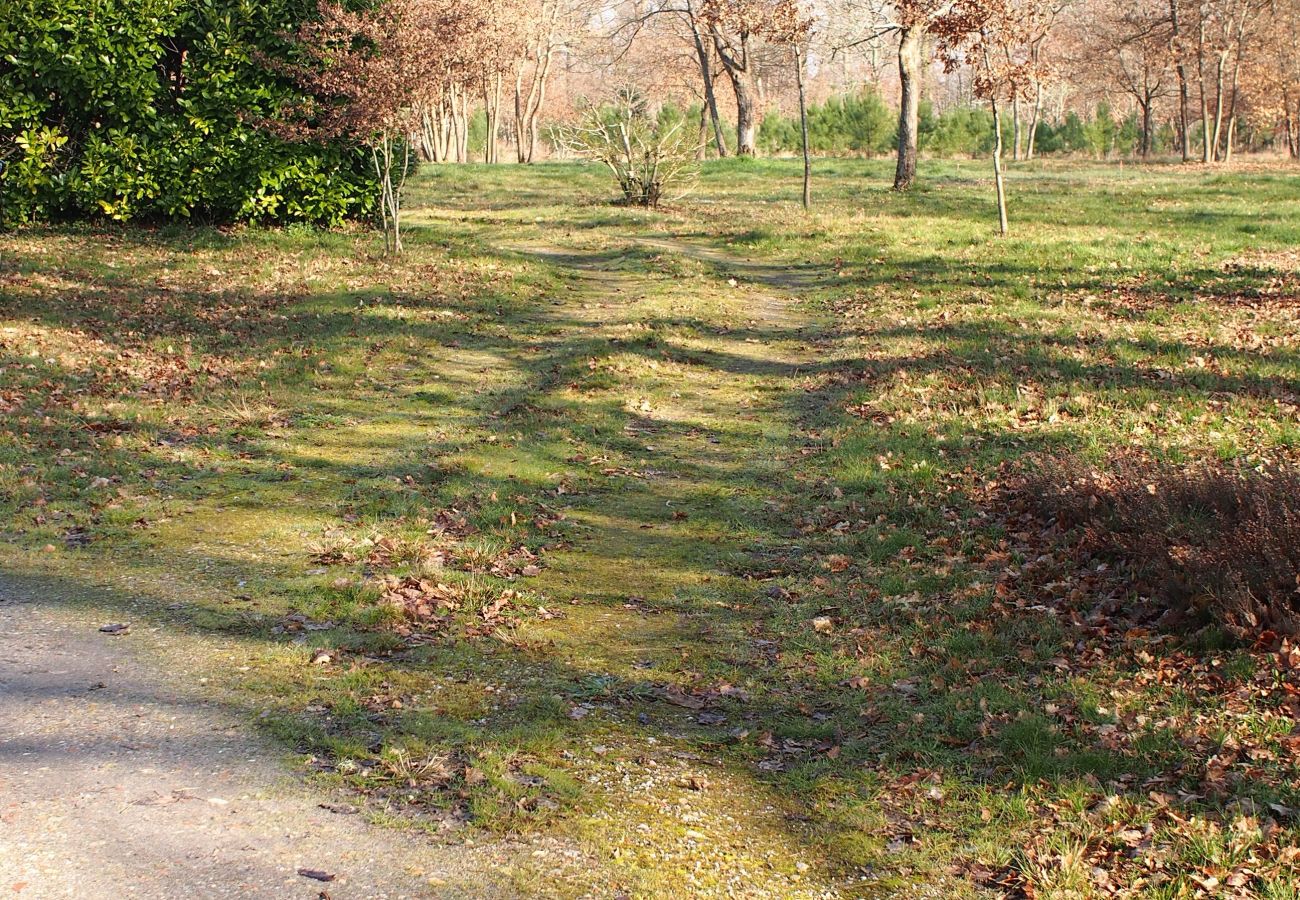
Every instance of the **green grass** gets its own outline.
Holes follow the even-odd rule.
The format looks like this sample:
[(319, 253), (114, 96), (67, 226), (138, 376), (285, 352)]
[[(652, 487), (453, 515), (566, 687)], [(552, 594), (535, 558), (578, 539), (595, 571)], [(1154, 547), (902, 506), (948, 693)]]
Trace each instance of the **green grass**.
[[(1238, 171), (1036, 163), (1010, 171), (1012, 236), (996, 239), (985, 165), (929, 162), (914, 194), (890, 194), (887, 162), (820, 161), (812, 214), (801, 213), (793, 161), (711, 162), (693, 196), (659, 213), (618, 207), (601, 173), (573, 165), (426, 168), (411, 185), (407, 255), (386, 261), (372, 233), (251, 230), (36, 228), (0, 237), (0, 509), (4, 568), (95, 599), (175, 633), (180, 663), (210, 678), (324, 781), (363, 797), (376, 820), (426, 827), (434, 840), (481, 840), (499, 834), (555, 837), (584, 861), (554, 877), (519, 873), (529, 892), (803, 896), (980, 895), (1006, 870), (1045, 896), (1098, 893), (1094, 868), (1138, 894), (1179, 896), (1202, 880), (1240, 875), (1259, 896), (1289, 896), (1297, 823), (1267, 805), (1300, 806), (1284, 689), (1249, 691), (1272, 673), (1270, 660), (1144, 634), (1090, 649), (1088, 633), (1049, 606), (994, 589), (1003, 571), (1030, 564), (984, 499), (989, 482), (1047, 452), (1096, 458), (1132, 445), (1170, 459), (1298, 457), (1300, 175), (1281, 167)], [(407, 634), (383, 594), (406, 576), (441, 585), (456, 604), (427, 635)], [(1203, 790), (1208, 760), (1228, 759), (1219, 794)]]

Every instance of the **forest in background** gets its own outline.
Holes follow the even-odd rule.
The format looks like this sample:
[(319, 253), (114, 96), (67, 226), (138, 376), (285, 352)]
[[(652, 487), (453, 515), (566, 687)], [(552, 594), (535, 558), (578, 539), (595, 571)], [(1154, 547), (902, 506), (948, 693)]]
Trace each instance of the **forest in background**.
[[(1295, 0), (819, 0), (514, 0), (442, 6), (425, 0), (390, 0), (377, 6), (393, 34), (364, 33), (365, 5), (307, 0), (110, 3), (102, 0), (10, 0), (0, 16), (0, 222), (96, 217), (121, 220), (306, 221), (330, 224), (383, 211), (386, 169), (367, 150), (376, 134), (402, 119), (392, 134), (408, 171), (414, 157), (433, 162), (530, 162), (568, 152), (559, 134), (620, 90), (637, 92), (650, 114), (682, 118), (698, 135), (698, 155), (794, 154), (802, 148), (798, 98), (805, 97), (809, 152), (818, 155), (899, 155), (896, 189), (910, 185), (918, 156), (988, 155), (999, 141), (1012, 161), (1044, 154), (1078, 154), (1098, 158), (1175, 155), (1186, 161), (1225, 162), (1241, 151), (1300, 156), (1300, 3)], [(311, 53), (311, 40), (340, 42), (346, 29), (355, 60), (384, 56), (392, 71), (365, 70), (344, 85), (328, 54)]]

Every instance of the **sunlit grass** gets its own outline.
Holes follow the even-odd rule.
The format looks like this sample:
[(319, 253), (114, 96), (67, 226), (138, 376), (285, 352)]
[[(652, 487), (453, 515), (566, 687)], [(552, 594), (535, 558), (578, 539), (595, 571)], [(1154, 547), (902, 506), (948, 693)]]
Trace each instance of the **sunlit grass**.
[[(695, 195), (660, 214), (611, 206), (603, 174), (577, 165), (430, 167), (412, 184), (408, 255), (386, 261), (368, 232), (44, 229), (0, 237), (0, 494), (6, 568), (55, 580), (72, 596), (89, 582), (114, 589), (96, 597), (176, 633), (185, 665), (199, 667), (324, 781), (365, 801), (374, 819), (419, 825), (441, 841), (542, 833), (570, 843), (590, 864), (536, 888), (565, 896), (618, 887), (639, 896), (772, 895), (978, 894), (978, 866), (1012, 870), (1043, 895), (1094, 890), (1091, 857), (1110, 835), (1156, 819), (1148, 793), (1195, 788), (1210, 747), (1184, 745), (1189, 728), (1272, 750), (1234, 794), (1184, 801), (1208, 825), (1161, 836), (1169, 891), (1207, 867), (1225, 879), (1255, 844), (1231, 837), (1233, 799), (1298, 805), (1284, 744), (1292, 721), (1270, 698), (1228, 701), (1165, 682), (1133, 682), (1145, 665), (1128, 655), (1090, 660), (1071, 622), (1030, 602), (1014, 617), (995, 613), (998, 566), (1021, 565), (1000, 521), (979, 507), (979, 489), (1037, 453), (1074, 452), (1097, 461), (1130, 446), (1173, 459), (1294, 457), (1300, 442), (1295, 282), (1281, 259), (1300, 241), (1300, 179), (1284, 170), (1224, 173), (1047, 162), (1011, 170), (1012, 237), (996, 239), (985, 165), (930, 162), (915, 194), (890, 194), (887, 161), (819, 162), (813, 212), (799, 211), (797, 165), (782, 160), (710, 163)], [(426, 579), (459, 604), (428, 640), (412, 640), (384, 596), (384, 578)], [(1228, 685), (1256, 677), (1253, 657), (1207, 645)], [(1263, 866), (1251, 885), (1263, 896), (1284, 896), (1285, 872)], [(1294, 822), (1283, 820), (1275, 843), (1295, 843)]]

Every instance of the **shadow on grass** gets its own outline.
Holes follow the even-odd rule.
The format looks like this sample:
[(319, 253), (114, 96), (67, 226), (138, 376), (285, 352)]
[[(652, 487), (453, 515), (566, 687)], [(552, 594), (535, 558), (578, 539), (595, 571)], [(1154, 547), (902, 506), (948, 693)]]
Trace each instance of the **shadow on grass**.
[[(940, 814), (940, 801), (918, 800), (910, 820), (890, 820), (881, 801), (904, 780), (937, 772), (958, 791), (942, 814), (975, 823), (989, 794), (1093, 778), (1137, 791), (1148, 779), (1175, 778), (1198, 761), (1180, 744), (1116, 748), (1060, 726), (1042, 710), (1048, 690), (1071, 691), (1054, 663), (1077, 647), (1071, 627), (1039, 609), (989, 625), (989, 586), (948, 572), (927, 548), (933, 529), (972, 527), (975, 501), (956, 492), (916, 508), (928, 485), (904, 470), (849, 498), (837, 497), (815, 457), (833, 451), (813, 428), (842, 422), (850, 397), (901, 374), (961, 373), (975, 381), (1033, 380), (1049, 370), (1077, 390), (1150, 388), (1182, 397), (1215, 394), (1273, 397), (1297, 390), (1294, 378), (1200, 372), (1164, 377), (1137, 363), (1079, 361), (1077, 353), (1183, 355), (1180, 343), (1065, 338), (996, 322), (874, 329), (880, 339), (923, 339), (926, 351), (892, 360), (793, 352), (805, 339), (802, 322), (771, 319), (714, 325), (693, 317), (656, 314), (639, 337), (610, 333), (608, 311), (633, 302), (606, 295), (606, 276), (631, 293), (657, 285), (652, 263), (664, 251), (692, 255), (714, 283), (735, 276), (781, 294), (820, 290), (824, 280), (815, 267), (787, 270), (736, 261), (717, 250), (654, 236), (638, 252), (547, 250), (527, 257), (597, 309), (532, 302), (476, 285), (465, 302), (367, 289), (252, 297), (240, 291), (158, 298), (148, 266), (110, 277), (76, 273), (76, 300), (60, 306), (30, 296), (5, 304), (7, 316), (48, 329), (97, 330), (108, 350), (169, 358), (156, 338), (191, 338), (195, 351), (267, 362), (226, 382), (187, 381), (181, 399), (245, 387), (292, 405), (281, 424), (241, 423), (217, 415), (134, 420), (82, 415), (72, 397), (113, 389), (83, 370), (8, 351), (0, 366), (44, 394), (45, 440), (13, 458), (41, 485), (61, 485), (70, 529), (91, 529), (91, 545), (69, 556), (92, 572), (108, 500), (74, 507), (86, 481), (97, 475), (199, 502), (269, 517), (303, 496), (322, 520), (419, 531), (431, 509), (469, 508), (481, 536), (551, 548), (538, 599), (525, 602), (517, 643), (465, 635), (473, 610), (428, 644), (405, 642), (368, 622), (359, 593), (244, 556), (203, 550), (205, 570), (177, 572), (209, 600), (181, 615), (163, 590), (143, 591), (120, 610), (177, 630), (239, 639), (278, 651), (262, 685), (249, 684), (248, 716), (275, 708), (263, 725), (328, 768), (414, 746), (462, 760), (459, 779), (422, 788), (415, 804), (496, 827), (529, 829), (597, 800), (564, 776), (567, 758), (585, 757), (596, 739), (645, 755), (652, 739), (715, 760), (781, 806), (789, 840), (819, 848), (845, 867), (905, 868), (910, 857), (887, 846)], [(746, 390), (767, 384), (775, 398), (753, 408), (678, 420), (639, 415), (616, 390), (581, 387), (597, 361), (615, 354), (680, 365)], [(865, 440), (940, 464), (944, 476), (971, 462), (927, 434), (880, 427)], [(561, 541), (502, 523), (518, 496), (565, 509), (570, 524)], [(1081, 435), (1022, 435), (987, 426), (970, 441), (1026, 451), (1076, 447)], [(302, 609), (335, 626), (307, 634), (300, 650), (275, 628)], [(254, 607), (229, 603), (233, 572), (267, 590)], [(912, 272), (912, 283), (952, 284), (958, 268), (937, 262)], [(60, 481), (60, 448), (103, 454)], [(847, 529), (799, 527), (825, 510), (846, 515)], [(76, 597), (93, 580), (64, 577), (53, 597)], [(308, 647), (330, 647), (337, 663), (314, 669), (306, 657)], [(1255, 354), (1213, 346), (1216, 355), (1255, 364)], [(887, 276), (858, 275), (854, 289), (888, 284)], [(567, 614), (550, 625), (535, 612), (542, 604)], [(1011, 265), (993, 276), (1007, 284), (1027, 274)], [(102, 435), (122, 434), (126, 447), (103, 450)], [(474, 785), (463, 772), (478, 765), (493, 773)], [(923, 590), (933, 600), (915, 607), (899, 599)], [(448, 699), (431, 699), (428, 683), (444, 684)], [(121, 562), (143, 569), (147, 552)], [(834, 621), (834, 638), (812, 622)]]

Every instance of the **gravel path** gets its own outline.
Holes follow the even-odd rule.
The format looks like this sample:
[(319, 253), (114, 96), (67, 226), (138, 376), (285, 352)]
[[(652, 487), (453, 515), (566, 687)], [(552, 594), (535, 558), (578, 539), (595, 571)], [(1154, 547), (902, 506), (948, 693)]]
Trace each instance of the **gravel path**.
[[(330, 802), (290, 776), (276, 751), (251, 734), (241, 717), (148, 664), (151, 645), (162, 639), (145, 628), (117, 636), (99, 632), (100, 623), (36, 599), (30, 587), (0, 580), (0, 897), (71, 898), (371, 898), (503, 896), (490, 877), (501, 848), (440, 847), (409, 834), (373, 827), (345, 806), (334, 812), (320, 805)], [(334, 878), (324, 882), (298, 873), (303, 868)]]

